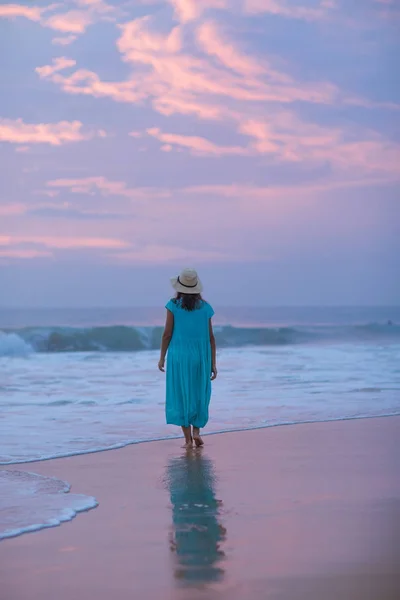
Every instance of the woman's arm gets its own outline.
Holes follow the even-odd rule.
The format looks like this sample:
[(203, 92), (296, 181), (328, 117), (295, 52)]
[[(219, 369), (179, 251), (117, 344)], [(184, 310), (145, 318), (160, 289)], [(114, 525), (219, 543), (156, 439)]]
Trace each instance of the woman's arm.
[(173, 313), (169, 310), (167, 310), (166, 322), (162, 338), (161, 347), (160, 359), (158, 365), (159, 371), (164, 371), (165, 359), (170, 342), (172, 338), (174, 323), (174, 318)]
[(209, 320), (209, 331), (211, 348), (212, 360), (211, 376), (211, 380), (215, 380), (217, 376), (216, 355), (216, 344), (211, 318)]

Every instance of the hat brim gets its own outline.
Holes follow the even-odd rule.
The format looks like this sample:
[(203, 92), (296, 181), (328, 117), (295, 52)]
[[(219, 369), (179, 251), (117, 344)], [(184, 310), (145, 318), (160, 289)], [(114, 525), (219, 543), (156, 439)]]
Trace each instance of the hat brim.
[(194, 287), (189, 288), (185, 286), (184, 286), (179, 282), (177, 277), (174, 277), (170, 279), (172, 287), (178, 292), (185, 294), (198, 294), (202, 292), (203, 291), (203, 287), (201, 282), (199, 278), (197, 281), (197, 285)]

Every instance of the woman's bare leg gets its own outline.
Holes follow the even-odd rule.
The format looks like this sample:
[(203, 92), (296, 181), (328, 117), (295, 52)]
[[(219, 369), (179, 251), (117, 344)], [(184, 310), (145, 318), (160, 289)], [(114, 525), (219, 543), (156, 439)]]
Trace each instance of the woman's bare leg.
[(195, 443), (196, 447), (200, 447), (204, 445), (204, 442), (200, 435), (200, 429), (196, 427), (193, 427), (193, 439)]
[(188, 449), (193, 447), (193, 442), (191, 429), (190, 425), (189, 427), (183, 427), (182, 425), (182, 429), (185, 439), (185, 443), (184, 447)]

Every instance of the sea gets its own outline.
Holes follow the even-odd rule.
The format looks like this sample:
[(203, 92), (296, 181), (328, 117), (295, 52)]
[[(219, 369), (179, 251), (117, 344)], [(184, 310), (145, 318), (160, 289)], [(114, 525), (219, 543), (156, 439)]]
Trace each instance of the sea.
[[(96, 507), (96, 498), (69, 493), (69, 483), (34, 474), (34, 463), (30, 472), (18, 470), (18, 465), (55, 458), (114, 449), (132, 444), (181, 436), (178, 428), (165, 425), (165, 375), (157, 370), (160, 342), (165, 312), (164, 308), (124, 308), (46, 309), (0, 309), (0, 466), (0, 492), (0, 540), (29, 531), (56, 525), (73, 517), (77, 512)], [(218, 378), (214, 383), (209, 423), (204, 434), (312, 422), (400, 415), (400, 306), (381, 307), (215, 307), (214, 325), (218, 350)]]

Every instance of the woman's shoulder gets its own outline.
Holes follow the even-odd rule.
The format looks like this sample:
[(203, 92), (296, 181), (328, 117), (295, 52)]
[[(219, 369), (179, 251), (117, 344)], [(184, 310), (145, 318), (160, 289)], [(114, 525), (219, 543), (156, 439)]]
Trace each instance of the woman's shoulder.
[(208, 315), (210, 318), (214, 315), (214, 311), (210, 303), (205, 300), (202, 300), (202, 305), (203, 309), (207, 311)]
[(176, 298), (172, 298), (166, 303), (165, 308), (170, 311), (173, 312), (176, 310), (177, 306), (177, 300)]

